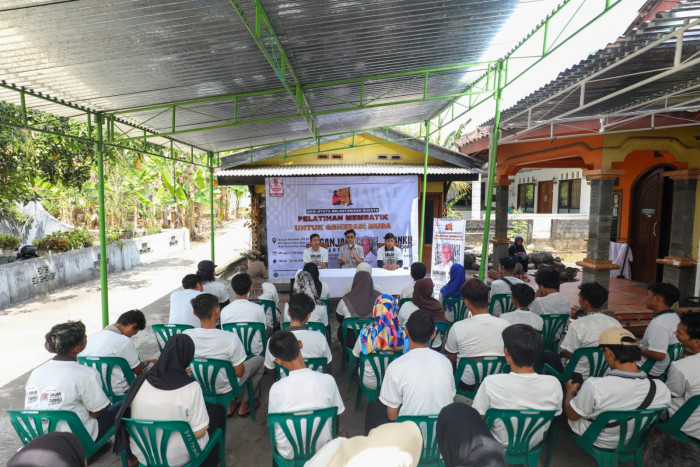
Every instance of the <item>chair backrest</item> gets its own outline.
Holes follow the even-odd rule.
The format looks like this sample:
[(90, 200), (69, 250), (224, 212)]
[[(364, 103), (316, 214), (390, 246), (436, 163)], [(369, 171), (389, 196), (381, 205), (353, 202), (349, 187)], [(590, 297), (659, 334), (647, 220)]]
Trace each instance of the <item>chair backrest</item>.
[(113, 371), (116, 367), (120, 368), (128, 385), (131, 385), (135, 378), (133, 371), (129, 366), (127, 361), (120, 357), (106, 357), (84, 356), (77, 356), (77, 362), (96, 369), (99, 374), (100, 374), (103, 390), (113, 403), (125, 397), (123, 396), (115, 396), (112, 387), (112, 377)]
[(178, 433), (181, 435), (191, 460), (195, 460), (199, 458), (201, 454), (201, 450), (199, 445), (189, 424), (185, 421), (157, 421), (122, 418), (121, 422), (124, 426), (130, 437), (140, 449), (146, 459), (146, 465), (157, 467), (168, 467), (167, 454), (167, 448), (168, 442), (173, 434)]
[(679, 342), (674, 344), (673, 344), (668, 347), (667, 352), (670, 358), (670, 362), (672, 362), (676, 361), (680, 359), (684, 351), (684, 349), (683, 345)]
[(408, 302), (412, 302), (412, 297), (403, 297), (405, 298), (401, 298), (399, 304), (399, 309), (404, 303)]
[[(323, 333), (325, 336), (326, 332), (326, 326), (322, 324), (324, 323), (306, 321), (308, 322), (303, 326), (308, 330), (317, 331)], [(281, 329), (285, 329), (289, 327), (290, 326), (290, 322), (283, 322), (281, 328)]]
[(458, 391), (462, 394), (475, 394), (484, 378), (489, 375), (503, 373), (509, 368), (504, 357), (496, 356), (481, 357), (479, 360), (472, 360), (466, 357), (461, 357), (454, 376), (455, 380), (455, 385), (459, 386), (463, 373), (468, 365), (470, 367), (474, 376), (474, 391)]
[(379, 392), (388, 366), (394, 360), (402, 356), (402, 352), (380, 352), (382, 353), (360, 354), (360, 362), (359, 367), (360, 375), (359, 382), (363, 381), (364, 376), (366, 369), (366, 363), (368, 363), (375, 376), (377, 384), (376, 391)]
[(420, 465), (425, 464), (437, 464), (440, 460), (440, 453), (436, 433), (436, 426), (438, 415), (413, 415), (409, 416), (399, 416), (395, 422), (411, 421), (417, 425), (421, 431), (423, 442), (423, 447), (421, 452)]
[(496, 420), (500, 420), (503, 424), (508, 435), (508, 445), (506, 448), (507, 455), (516, 456), (526, 456), (531, 449), (531, 443), (532, 437), (543, 429), (547, 429), (555, 414), (555, 410), (505, 410), (489, 408), (485, 415), (484, 420), (490, 431)]
[(217, 395), (216, 390), (216, 379), (222, 370), (235, 392), (237, 390), (238, 384), (232, 364), (229, 360), (212, 359), (201, 357), (195, 357), (192, 361), (190, 367), (192, 370), (192, 377), (197, 380), (201, 387), (205, 399), (215, 399)]
[(266, 300), (259, 299), (255, 300), (250, 300), (263, 306), (266, 314), (270, 312), (272, 319), (273, 325), (273, 329), (277, 329), (278, 325), (277, 320), (277, 312), (274, 300)]
[(25, 445), (31, 441), (47, 433), (55, 432), (58, 424), (61, 422), (67, 423), (70, 428), (71, 432), (77, 436), (83, 446), (89, 446), (95, 443), (76, 413), (66, 410), (33, 410), (29, 409), (21, 410), (8, 410), (7, 411), (11, 422), (21, 441)]
[(700, 409), (700, 394), (690, 397), (665, 423), (659, 425), (667, 432), (680, 432), (682, 428), (690, 417), (698, 410)]
[(596, 347), (585, 347), (575, 350), (565, 369), (562, 380), (566, 382), (570, 379), (579, 361), (586, 361), (589, 368), (589, 377), (602, 377), (608, 369), (609, 367), (603, 355), (603, 350)]
[(437, 321), (433, 324), (435, 324), (435, 337), (429, 341), (429, 347), (433, 349), (433, 343), (436, 339), (440, 338), (443, 346), (446, 340), (451, 324), (446, 322), (441, 321)]
[(374, 318), (367, 318), (352, 317), (343, 319), (342, 327), (342, 331), (343, 341), (347, 347), (347, 333), (348, 329), (353, 330), (358, 338), (362, 328), (367, 325), (374, 323)]
[(310, 459), (316, 452), (316, 445), (319, 437), (324, 427), (330, 424), (330, 432), (332, 437), (336, 434), (337, 407), (331, 407), (317, 410), (281, 413), (269, 413), (267, 418), (272, 448), (274, 457), (279, 457), (276, 447), (275, 429), (279, 427), (292, 447), (295, 461), (303, 465), (302, 461)]
[(453, 324), (461, 320), (465, 319), (467, 312), (467, 308), (463, 298), (461, 297), (449, 297), (442, 300), (443, 307), (446, 312), (451, 311), (454, 317), (453, 320)]
[(560, 332), (570, 317), (570, 314), (544, 314), (539, 316), (541, 316), (543, 320), (543, 328), (542, 332), (543, 338), (543, 346), (544, 350), (550, 350), (556, 352), (556, 344), (558, 343), (560, 336)]
[(633, 452), (639, 447), (644, 445), (654, 424), (658, 421), (662, 414), (667, 409), (663, 408), (650, 409), (623, 411), (610, 411), (601, 413), (586, 430), (581, 437), (588, 444), (593, 445), (597, 438), (608, 423), (619, 423), (619, 437), (616, 451), (622, 453)]
[(252, 345), (256, 334), (260, 335), (261, 340), (264, 345), (265, 339), (265, 324), (257, 322), (236, 322), (232, 323), (226, 323), (221, 325), (223, 330), (236, 333), (243, 344), (248, 357), (249, 358), (257, 355), (252, 352)]
[[(304, 360), (306, 367), (312, 370), (317, 371), (323, 373), (327, 373), (327, 367), (328, 365), (327, 358), (323, 357), (318, 357), (314, 358), (305, 358)], [(288, 376), (289, 372), (287, 369), (275, 363), (276, 377), (277, 380), (284, 376)]]
[(154, 332), (159, 349), (161, 352), (166, 343), (169, 338), (176, 334), (182, 333), (185, 329), (193, 329), (194, 327), (190, 325), (182, 324), (153, 324), (152, 328)]
[(515, 310), (515, 306), (513, 304), (511, 299), (511, 295), (507, 294), (496, 294), (491, 297), (488, 313), (492, 315), (496, 304), (498, 303), (501, 314), (511, 312)]

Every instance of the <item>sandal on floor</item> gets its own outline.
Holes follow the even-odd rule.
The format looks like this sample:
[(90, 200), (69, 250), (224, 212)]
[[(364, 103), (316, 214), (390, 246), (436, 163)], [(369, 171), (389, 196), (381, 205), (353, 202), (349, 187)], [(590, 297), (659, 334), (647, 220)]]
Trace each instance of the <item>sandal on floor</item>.
[[(238, 416), (242, 418), (246, 418), (250, 416), (251, 412), (250, 410), (244, 414), (242, 414), (238, 413)], [(260, 402), (257, 400), (255, 400), (254, 403), (254, 408), (257, 409), (260, 407)]]

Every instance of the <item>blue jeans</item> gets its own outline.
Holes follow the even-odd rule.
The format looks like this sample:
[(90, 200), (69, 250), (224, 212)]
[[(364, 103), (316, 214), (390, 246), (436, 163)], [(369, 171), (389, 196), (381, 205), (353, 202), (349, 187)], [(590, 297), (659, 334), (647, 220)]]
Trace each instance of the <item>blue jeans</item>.
[(97, 418), (98, 424), (98, 433), (97, 440), (103, 437), (106, 432), (112, 427), (114, 426), (117, 413), (122, 405), (123, 401), (118, 402), (110, 406)]

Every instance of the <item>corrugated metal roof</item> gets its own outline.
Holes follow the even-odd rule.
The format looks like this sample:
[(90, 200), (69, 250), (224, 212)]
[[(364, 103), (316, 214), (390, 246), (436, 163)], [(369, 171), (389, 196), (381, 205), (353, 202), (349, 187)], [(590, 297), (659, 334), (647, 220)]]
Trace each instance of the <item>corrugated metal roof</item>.
[[(332, 175), (423, 175), (424, 165), (416, 164), (387, 164), (369, 163), (363, 164), (309, 165), (250, 166), (244, 166), (220, 171), (215, 174), (218, 178), (233, 177), (258, 177), (281, 176), (309, 176)], [(428, 166), (428, 175), (476, 175), (484, 173), (478, 169), (443, 166)]]

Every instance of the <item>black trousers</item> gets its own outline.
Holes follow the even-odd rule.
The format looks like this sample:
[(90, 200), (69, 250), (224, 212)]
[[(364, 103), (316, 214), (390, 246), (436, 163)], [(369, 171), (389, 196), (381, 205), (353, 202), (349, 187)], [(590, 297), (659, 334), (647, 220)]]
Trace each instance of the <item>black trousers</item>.
[(378, 399), (367, 404), (365, 422), (365, 436), (367, 436), (371, 430), (383, 424), (392, 423), (387, 414), (387, 406), (382, 403), (379, 399)]
[[(223, 406), (219, 405), (219, 404), (205, 403), (207, 412), (209, 417), (209, 424), (207, 432), (211, 438), (211, 436), (217, 428), (222, 430), (225, 439), (226, 417), (226, 411)], [(219, 463), (219, 456), (218, 449), (214, 449), (207, 458), (201, 465), (204, 467), (216, 467)]]

